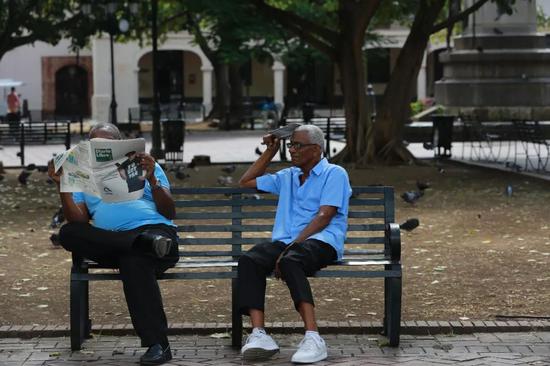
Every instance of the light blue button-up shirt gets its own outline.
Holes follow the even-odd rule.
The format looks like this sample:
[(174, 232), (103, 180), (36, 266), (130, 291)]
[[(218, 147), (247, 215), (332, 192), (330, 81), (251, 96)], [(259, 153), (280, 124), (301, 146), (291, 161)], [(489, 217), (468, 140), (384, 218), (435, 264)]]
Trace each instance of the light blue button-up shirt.
[[(93, 226), (106, 230), (117, 231), (124, 231), (133, 229), (144, 225), (161, 224), (172, 226), (176, 226), (172, 221), (163, 216), (158, 212), (152, 195), (152, 191), (148, 181), (145, 184), (143, 197), (139, 199), (130, 201), (108, 203), (95, 196), (80, 192), (73, 193), (73, 198), (75, 203), (85, 203), (93, 221)], [(162, 187), (170, 189), (170, 184), (164, 172), (158, 163), (156, 163), (154, 172), (155, 176), (160, 182)]]
[(346, 236), (349, 199), (352, 193), (347, 173), (342, 167), (329, 163), (324, 157), (313, 169), (303, 185), (300, 185), (301, 168), (295, 167), (286, 168), (274, 174), (267, 174), (256, 178), (257, 189), (278, 195), (279, 198), (272, 235), (272, 241), (281, 241), (287, 244), (291, 243), (314, 218), (321, 207), (325, 205), (337, 207), (337, 213), (323, 230), (309, 237), (309, 239), (317, 239), (331, 245), (335, 249), (339, 259), (343, 257), (344, 241)]

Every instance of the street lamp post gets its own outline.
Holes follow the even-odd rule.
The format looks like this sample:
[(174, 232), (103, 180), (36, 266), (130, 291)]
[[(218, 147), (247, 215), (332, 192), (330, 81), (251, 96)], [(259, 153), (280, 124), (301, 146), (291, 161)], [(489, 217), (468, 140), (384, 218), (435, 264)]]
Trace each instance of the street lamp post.
[(376, 96), (373, 87), (373, 85), (369, 83), (367, 86), (367, 94), (368, 104), (367, 104), (370, 109), (371, 119), (371, 123), (375, 123), (376, 118), (377, 114), (376, 109)]
[(114, 58), (114, 39), (113, 41), (114, 36), (113, 32), (109, 32), (110, 40), (110, 51), (111, 73), (111, 90), (112, 92), (110, 108), (110, 119), (111, 123), (117, 125), (117, 106), (115, 90), (115, 81)]
[(164, 152), (161, 145), (160, 120), (160, 110), (157, 72), (158, 54), (158, 31), (157, 27), (158, 5), (158, 0), (151, 0), (152, 34), (152, 67), (153, 71), (152, 74), (153, 94), (152, 123), (152, 144), (151, 155), (156, 159), (164, 158)]

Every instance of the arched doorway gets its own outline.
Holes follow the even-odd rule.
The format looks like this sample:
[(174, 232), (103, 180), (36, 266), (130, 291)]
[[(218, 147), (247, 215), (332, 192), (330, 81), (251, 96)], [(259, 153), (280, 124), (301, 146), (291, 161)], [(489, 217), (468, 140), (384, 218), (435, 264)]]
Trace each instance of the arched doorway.
[[(159, 100), (162, 106), (177, 105), (184, 103), (202, 103), (202, 81), (201, 60), (199, 56), (192, 52), (177, 50), (158, 50), (157, 78), (159, 93)], [(138, 75), (139, 95), (139, 102), (140, 106), (152, 104), (153, 89), (152, 86), (152, 53), (148, 52), (139, 59), (138, 64), (139, 71)]]
[(59, 116), (69, 117), (90, 116), (90, 105), (88, 95), (88, 74), (85, 69), (77, 65), (68, 65), (58, 70), (55, 75), (55, 114)]

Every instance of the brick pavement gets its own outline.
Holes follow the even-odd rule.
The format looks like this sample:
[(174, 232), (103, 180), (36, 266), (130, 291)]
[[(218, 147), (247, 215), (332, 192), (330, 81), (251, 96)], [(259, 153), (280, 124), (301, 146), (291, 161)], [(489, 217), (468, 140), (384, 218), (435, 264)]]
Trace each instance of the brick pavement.
[[(550, 365), (550, 332), (522, 332), (520, 333), (478, 333), (458, 335), (447, 334), (437, 335), (403, 335), (399, 348), (390, 348), (382, 346), (384, 339), (374, 335), (330, 334), (324, 336), (329, 346), (329, 359), (317, 365), (469, 365)], [(139, 340), (132, 336), (115, 336), (95, 335), (93, 339), (86, 341), (83, 350), (71, 353), (69, 339), (65, 337), (58, 337), (23, 339), (17, 338), (0, 338), (0, 365), (5, 366), (58, 365), (62, 366), (77, 365), (135, 365), (143, 351), (139, 346)], [(170, 337), (174, 358), (170, 365), (240, 365), (244, 364), (239, 352), (230, 347), (229, 335), (225, 333), (217, 333), (213, 335), (179, 335)], [(287, 365), (296, 345), (301, 338), (302, 334), (293, 334), (287, 335), (277, 334), (273, 336), (281, 347), (281, 352), (268, 362), (256, 363), (256, 365)]]

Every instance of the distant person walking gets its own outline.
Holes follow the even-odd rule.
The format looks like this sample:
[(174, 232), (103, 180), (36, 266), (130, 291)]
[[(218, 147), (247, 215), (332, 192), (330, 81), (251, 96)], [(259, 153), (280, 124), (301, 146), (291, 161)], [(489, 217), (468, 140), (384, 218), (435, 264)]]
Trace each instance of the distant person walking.
[(10, 127), (10, 136), (17, 132), (20, 119), (20, 99), (14, 87), (12, 87), (10, 92), (7, 97), (7, 113), (6, 117)]

